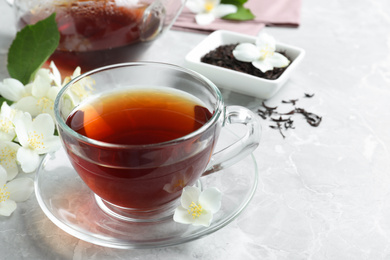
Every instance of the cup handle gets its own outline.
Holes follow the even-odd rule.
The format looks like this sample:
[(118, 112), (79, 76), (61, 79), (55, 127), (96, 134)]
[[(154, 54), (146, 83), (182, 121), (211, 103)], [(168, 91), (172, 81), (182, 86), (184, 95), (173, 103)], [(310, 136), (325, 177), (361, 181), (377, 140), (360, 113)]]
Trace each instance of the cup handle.
[(202, 176), (205, 176), (220, 170), (227, 168), (236, 163), (244, 158), (256, 149), (259, 144), (260, 139), (261, 127), (259, 119), (253, 112), (246, 108), (239, 106), (229, 106), (225, 108), (224, 126), (231, 124), (242, 124), (246, 126), (247, 131), (245, 135), (235, 142), (227, 147), (216, 153), (212, 155), (211, 159), (206, 170)]

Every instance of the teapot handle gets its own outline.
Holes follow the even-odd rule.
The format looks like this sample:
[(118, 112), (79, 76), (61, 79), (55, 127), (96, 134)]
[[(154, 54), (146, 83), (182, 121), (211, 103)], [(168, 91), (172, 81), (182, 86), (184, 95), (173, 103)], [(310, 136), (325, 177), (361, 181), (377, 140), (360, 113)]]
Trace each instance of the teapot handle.
[(185, 4), (186, 0), (155, 0), (145, 11), (143, 17), (143, 21), (141, 27), (141, 41), (150, 41), (155, 39), (159, 35), (163, 32), (168, 31), (180, 14)]

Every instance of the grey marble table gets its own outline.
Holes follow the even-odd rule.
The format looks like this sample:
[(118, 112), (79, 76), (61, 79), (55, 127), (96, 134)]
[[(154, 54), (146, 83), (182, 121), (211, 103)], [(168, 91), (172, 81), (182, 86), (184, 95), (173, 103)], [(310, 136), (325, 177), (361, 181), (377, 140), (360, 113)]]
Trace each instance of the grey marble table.
[[(101, 247), (77, 239), (61, 230), (48, 219), (40, 208), (33, 194), (28, 201), (21, 203), (11, 217), (0, 217), (0, 259), (222, 259), (390, 259), (390, 32), (390, 1), (346, 0), (303, 0), (301, 26), (297, 28), (265, 28), (264, 30), (282, 42), (301, 47), (306, 50), (306, 57), (289, 81), (267, 104), (273, 106), (280, 105), (282, 100), (300, 98), (300, 106), (323, 117), (322, 123), (317, 128), (309, 126), (301, 117), (294, 120), (295, 128), (286, 132), (286, 138), (282, 138), (279, 132), (269, 127), (270, 121), (262, 121), (263, 130), (261, 144), (254, 154), (259, 167), (260, 184), (250, 205), (241, 215), (226, 227), (206, 237), (182, 245), (158, 249), (124, 250)], [(139, 59), (163, 61), (183, 65), (185, 54), (203, 39), (205, 35), (174, 31), (170, 31), (152, 45)], [(0, 1), (0, 79), (7, 77), (6, 64), (7, 50), (15, 34), (12, 11), (4, 1)], [(262, 101), (254, 98), (223, 90), (227, 103), (242, 105), (256, 111)], [(316, 94), (312, 99), (302, 99), (304, 93)]]

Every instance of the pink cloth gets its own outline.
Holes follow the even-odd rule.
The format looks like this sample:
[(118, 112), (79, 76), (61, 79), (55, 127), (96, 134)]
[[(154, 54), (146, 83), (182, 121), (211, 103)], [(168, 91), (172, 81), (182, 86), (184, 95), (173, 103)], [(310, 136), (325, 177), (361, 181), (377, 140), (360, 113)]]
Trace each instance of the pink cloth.
[(283, 26), (298, 27), (300, 22), (300, 13), (302, 0), (249, 0), (244, 6), (250, 9), (255, 16), (255, 19), (250, 21), (236, 21), (217, 19), (208, 25), (198, 25), (195, 21), (195, 14), (185, 8), (172, 27), (175, 30), (181, 30), (199, 32), (209, 33), (216, 30), (229, 30), (251, 35), (257, 35), (260, 30), (265, 26)]

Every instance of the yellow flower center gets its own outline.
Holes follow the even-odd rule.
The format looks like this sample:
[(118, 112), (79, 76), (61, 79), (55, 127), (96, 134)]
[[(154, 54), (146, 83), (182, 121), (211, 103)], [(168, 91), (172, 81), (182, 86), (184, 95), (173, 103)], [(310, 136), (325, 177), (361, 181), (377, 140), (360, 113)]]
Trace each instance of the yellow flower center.
[(0, 188), (0, 203), (5, 201), (9, 199), (10, 193), (7, 191), (5, 190), (7, 189), (5, 185), (4, 184), (3, 188)]
[(180, 179), (176, 181), (173, 185), (174, 188), (184, 188), (186, 186), (184, 180), (182, 179)]
[(43, 97), (39, 99), (38, 98), (37, 105), (41, 108), (41, 112), (47, 111), (47, 109), (52, 110), (54, 109), (54, 102), (48, 98), (47, 97)]
[(209, 12), (213, 10), (215, 6), (214, 3), (207, 1), (206, 1), (204, 5), (204, 8), (206, 12)]
[(192, 202), (188, 210), (188, 212), (191, 216), (192, 214), (193, 219), (197, 218), (202, 214), (203, 210), (202, 206), (199, 204), (195, 204), (197, 203)]
[(266, 48), (261, 49), (260, 54), (261, 52), (261, 58), (259, 59), (263, 59), (262, 60), (266, 58), (274, 55), (274, 50), (273, 52), (271, 48), (267, 46)]
[(12, 121), (8, 119), (4, 118), (3, 117), (0, 121), (0, 130), (5, 133), (9, 133), (9, 132), (13, 126)]
[(12, 165), (10, 163), (15, 161), (16, 157), (16, 151), (14, 150), (12, 150), (8, 147), (2, 147), (4, 148), (0, 150), (0, 163), (4, 168), (8, 168)]
[(71, 90), (74, 94), (80, 98), (81, 100), (88, 96), (90, 93), (90, 91), (86, 90), (85, 86), (83, 84), (77, 83), (73, 85), (72, 84)]
[(43, 140), (44, 139), (43, 134), (38, 134), (34, 131), (33, 133), (29, 133), (28, 144), (29, 142), (30, 147), (34, 148), (35, 149), (39, 148), (41, 149), (45, 148), (45, 146)]

